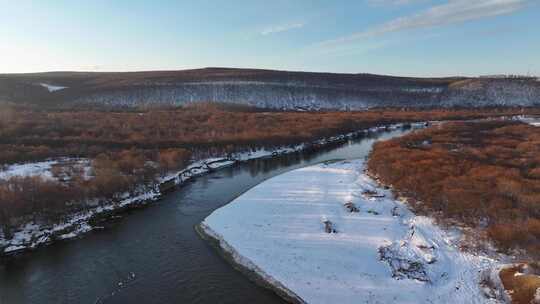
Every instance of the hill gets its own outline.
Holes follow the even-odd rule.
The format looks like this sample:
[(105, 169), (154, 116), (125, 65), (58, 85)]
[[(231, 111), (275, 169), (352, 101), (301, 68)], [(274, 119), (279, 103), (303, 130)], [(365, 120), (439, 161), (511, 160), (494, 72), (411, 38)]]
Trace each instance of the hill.
[(423, 78), (401, 77), (367, 74), (348, 74), (297, 72), (253, 69), (206, 68), (200, 69), (175, 71), (115, 72), (94, 73), (86, 72), (56, 72), (29, 74), (0, 74), (0, 102), (71, 106), (92, 105), (122, 107), (130, 107), (164, 105), (180, 105), (199, 102), (221, 102), (242, 104), (264, 108), (292, 110), (359, 110), (377, 107), (421, 108), (450, 107), (533, 106), (540, 105), (540, 82), (533, 78), (469, 78), (461, 77), (439, 78)]

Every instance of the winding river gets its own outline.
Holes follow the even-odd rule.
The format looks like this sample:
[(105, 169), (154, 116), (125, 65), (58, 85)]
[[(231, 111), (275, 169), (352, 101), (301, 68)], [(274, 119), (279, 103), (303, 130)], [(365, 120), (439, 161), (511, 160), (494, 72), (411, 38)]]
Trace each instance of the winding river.
[(19, 257), (0, 267), (0, 304), (25, 303), (199, 303), (283, 303), (281, 299), (268, 290), (258, 287), (235, 270), (208, 244), (201, 240), (194, 230), (194, 226), (199, 223), (213, 211), (264, 180), (290, 170), (334, 159), (350, 159), (366, 157), (374, 141), (398, 136), (407, 131), (398, 130), (378, 133), (351, 141), (337, 148), (325, 149), (315, 153), (286, 155), (270, 159), (253, 160), (206, 175), (167, 195), (159, 202), (145, 209), (134, 212), (108, 225), (104, 231), (91, 233), (78, 240), (53, 245)]

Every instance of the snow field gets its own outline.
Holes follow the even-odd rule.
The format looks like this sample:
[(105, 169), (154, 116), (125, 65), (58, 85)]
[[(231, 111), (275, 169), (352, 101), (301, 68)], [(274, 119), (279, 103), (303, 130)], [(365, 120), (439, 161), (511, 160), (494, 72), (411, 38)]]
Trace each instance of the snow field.
[[(390, 191), (379, 188), (375, 182), (363, 173), (363, 160), (321, 164), (292, 171), (266, 181), (253, 188), (229, 204), (217, 210), (204, 220), (201, 226), (207, 233), (218, 239), (223, 250), (230, 252), (238, 263), (257, 272), (271, 284), (280, 284), (308, 303), (498, 303), (498, 299), (488, 299), (480, 286), (481, 273), (499, 265), (496, 260), (461, 252), (458, 247), (459, 233), (442, 231), (428, 218), (414, 215), (403, 203), (393, 199)], [(331, 222), (337, 233), (325, 233), (324, 224), (326, 220)], [(377, 198), (365, 196), (365, 190), (375, 191), (385, 197)], [(360, 212), (351, 212), (343, 205), (352, 202)]]

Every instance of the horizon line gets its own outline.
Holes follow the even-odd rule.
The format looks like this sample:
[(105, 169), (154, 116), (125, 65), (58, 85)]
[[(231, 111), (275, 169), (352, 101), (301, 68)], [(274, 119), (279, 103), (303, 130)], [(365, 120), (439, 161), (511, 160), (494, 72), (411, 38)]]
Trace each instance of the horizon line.
[(140, 69), (128, 70), (104, 70), (100, 71), (84, 70), (52, 70), (32, 72), (16, 72), (0, 73), (0, 75), (21, 75), (67, 73), (93, 74), (122, 73), (149, 73), (172, 72), (179, 72), (216, 69), (241, 70), (267, 71), (272, 72), (308, 73), (321, 74), (355, 75), (366, 75), (411, 78), (470, 78), (493, 77), (508, 77), (513, 76), (535, 78), (539, 78), (539, 75), (505, 74), (507, 73), (489, 74), (461, 75), (448, 75), (442, 76), (424, 75), (420, 76), (416, 75), (392, 74), (382, 74), (367, 72), (359, 72), (355, 73), (351, 72), (335, 72), (307, 70), (289, 70), (283, 69), (261, 68), (239, 67), (213, 66), (205, 66), (207, 67), (193, 68), (150, 69), (146, 70)]

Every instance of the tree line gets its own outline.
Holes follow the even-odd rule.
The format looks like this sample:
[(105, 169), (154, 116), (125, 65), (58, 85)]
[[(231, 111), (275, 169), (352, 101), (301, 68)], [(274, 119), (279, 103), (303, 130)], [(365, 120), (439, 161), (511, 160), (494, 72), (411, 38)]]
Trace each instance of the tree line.
[(229, 152), (247, 147), (268, 147), (293, 144), (382, 124), (427, 120), (446, 120), (479, 118), (497, 115), (520, 114), (520, 109), (439, 110), (411, 111), (387, 110), (383, 109), (360, 112), (270, 112), (254, 111), (244, 107), (223, 106), (214, 104), (198, 104), (190, 106), (166, 109), (150, 109), (138, 111), (122, 111), (118, 112), (91, 110), (49, 110), (21, 107), (0, 106), (0, 164), (40, 160), (45, 158), (66, 156), (79, 157), (94, 157), (107, 151), (129, 149), (133, 147), (140, 149), (155, 149), (178, 148), (205, 150), (214, 149)]

